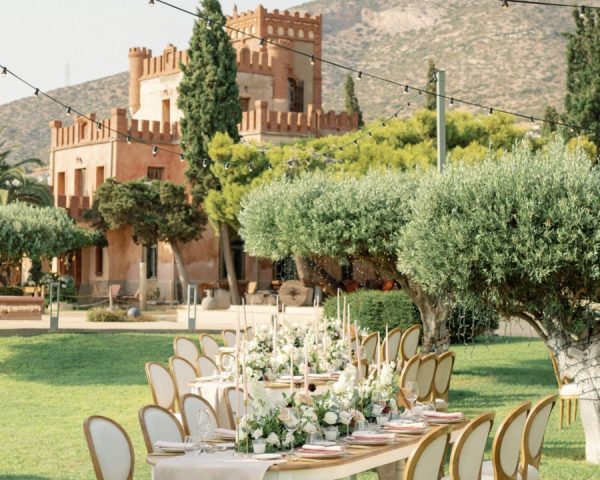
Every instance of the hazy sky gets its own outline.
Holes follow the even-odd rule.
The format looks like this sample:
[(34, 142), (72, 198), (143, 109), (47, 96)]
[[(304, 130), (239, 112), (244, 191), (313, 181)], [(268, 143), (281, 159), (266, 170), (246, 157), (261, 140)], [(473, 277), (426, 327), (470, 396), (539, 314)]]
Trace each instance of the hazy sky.
[[(191, 32), (194, 17), (157, 3), (154, 7), (148, 6), (148, 0), (0, 0), (0, 63), (43, 90), (50, 90), (69, 84), (75, 84), (128, 70), (128, 48), (134, 46), (146, 46), (158, 54), (168, 42), (186, 49)], [(268, 9), (278, 8), (283, 9), (300, 4), (302, 0), (221, 0), (224, 14), (230, 14), (235, 2), (239, 11), (254, 9), (260, 2)], [(33, 94), (31, 89), (21, 84), (13, 77), (0, 77), (0, 104)], [(199, 0), (168, 0), (174, 4), (193, 11), (200, 4)]]

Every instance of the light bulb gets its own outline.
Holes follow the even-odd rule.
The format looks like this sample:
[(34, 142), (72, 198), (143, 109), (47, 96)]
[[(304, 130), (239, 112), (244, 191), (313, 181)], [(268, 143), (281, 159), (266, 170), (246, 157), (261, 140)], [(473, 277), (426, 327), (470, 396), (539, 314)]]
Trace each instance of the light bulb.
[(507, 8), (509, 7), (508, 0), (502, 0), (502, 8)]
[(315, 57), (312, 53), (309, 58), (310, 65), (313, 66), (314, 66), (315, 62)]
[(409, 87), (410, 86), (406, 85), (404, 87), (404, 94), (407, 94), (409, 91)]
[(126, 139), (128, 144), (131, 144), (132, 142), (132, 137), (129, 135), (127, 135)]
[(179, 156), (179, 160), (182, 162), (183, 162), (185, 158), (183, 153), (182, 152)]
[(7, 68), (8, 67), (3, 66), (2, 69), (2, 73), (1, 71), (2, 76), (6, 76), (8, 71)]
[(71, 107), (67, 107), (66, 112), (66, 116), (70, 116), (71, 115), (71, 111), (72, 111)]
[(359, 71), (357, 75), (357, 80), (361, 80), (362, 78), (362, 71)]
[(158, 148), (155, 144), (152, 148), (152, 152), (153, 156), (156, 156), (158, 152)]

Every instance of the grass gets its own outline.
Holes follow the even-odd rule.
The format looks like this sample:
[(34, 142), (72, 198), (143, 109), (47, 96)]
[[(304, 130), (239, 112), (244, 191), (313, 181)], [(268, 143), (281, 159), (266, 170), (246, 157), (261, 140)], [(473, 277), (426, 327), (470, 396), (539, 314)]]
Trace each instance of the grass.
[[(94, 476), (82, 430), (83, 419), (90, 414), (103, 414), (120, 422), (131, 436), (136, 454), (135, 478), (149, 478), (149, 470), (145, 463), (145, 451), (136, 412), (151, 400), (144, 373), (144, 362), (154, 360), (165, 362), (172, 353), (172, 335), (119, 333), (115, 334), (67, 334), (26, 337), (0, 337), (0, 479), (88, 479)], [(517, 339), (507, 342), (453, 347), (457, 355), (450, 400), (452, 410), (460, 409), (470, 416), (488, 409), (496, 412), (496, 426), (511, 407), (523, 400), (535, 400), (544, 395), (556, 391), (556, 384), (544, 345), (538, 341)], [(558, 430), (557, 408), (547, 428), (542, 470), (543, 480), (573, 480), (600, 478), (600, 468), (585, 464), (583, 431), (579, 421), (562, 431)], [(361, 474), (361, 480), (377, 478), (373, 473)]]

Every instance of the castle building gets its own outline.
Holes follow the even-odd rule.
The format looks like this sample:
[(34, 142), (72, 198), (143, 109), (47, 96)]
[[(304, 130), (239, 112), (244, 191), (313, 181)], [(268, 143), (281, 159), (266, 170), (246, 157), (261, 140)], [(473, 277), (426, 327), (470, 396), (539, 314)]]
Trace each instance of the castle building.
[[(91, 206), (95, 190), (110, 176), (122, 182), (145, 177), (184, 183), (186, 162), (161, 149), (179, 152), (179, 121), (183, 114), (177, 107), (177, 87), (182, 77), (178, 64), (187, 62), (187, 53), (169, 44), (160, 55), (153, 56), (151, 50), (136, 47), (129, 50), (129, 108), (112, 108), (109, 118), (99, 119), (92, 113), (68, 126), (57, 120), (51, 122), (50, 181), (57, 206), (67, 209), (72, 217), (82, 222), (82, 212)], [(279, 143), (303, 137), (342, 133), (358, 128), (357, 115), (322, 111), (322, 82), (320, 61), (312, 66), (307, 57), (280, 47), (288, 47), (320, 58), (322, 37), (322, 16), (275, 10), (270, 12), (259, 5), (256, 10), (227, 17), (227, 25), (277, 44), (260, 44), (259, 40), (228, 30), (237, 56), (238, 82), (243, 115), (239, 130), (246, 140)], [(82, 248), (54, 266), (60, 273), (73, 275), (77, 285), (88, 285), (95, 295), (105, 293), (109, 284), (121, 283), (121, 292), (133, 294), (139, 286), (139, 264), (142, 259), (147, 263), (148, 289), (160, 292), (160, 300), (176, 298), (177, 274), (170, 246), (161, 243), (144, 250), (133, 242), (129, 228), (108, 231), (108, 248)], [(182, 253), (190, 281), (201, 284), (213, 284), (225, 281), (225, 273), (218, 239), (208, 226), (201, 239), (183, 246)], [(275, 277), (274, 266), (269, 262), (244, 255), (242, 244), (234, 243), (234, 258), (241, 290), (249, 280), (267, 285)], [(146, 144), (128, 141), (128, 136), (158, 146), (158, 153), (154, 156)]]

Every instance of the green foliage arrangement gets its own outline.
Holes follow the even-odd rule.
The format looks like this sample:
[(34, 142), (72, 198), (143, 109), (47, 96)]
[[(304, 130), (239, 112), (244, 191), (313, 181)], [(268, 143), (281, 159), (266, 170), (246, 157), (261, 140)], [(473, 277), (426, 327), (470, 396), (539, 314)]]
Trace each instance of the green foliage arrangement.
[(23, 296), (23, 289), (19, 287), (15, 286), (0, 286), (0, 296)]
[(144, 322), (155, 321), (154, 317), (141, 314), (137, 317), (128, 317), (126, 310), (110, 310), (98, 308), (96, 309), (92, 309), (87, 312), (87, 321), (92, 322)]
[[(360, 327), (373, 331), (378, 331), (385, 336), (386, 324), (391, 329), (401, 327), (403, 331), (414, 324), (420, 323), (420, 318), (410, 298), (400, 290), (386, 292), (374, 290), (360, 290), (348, 294), (347, 300), (352, 306), (352, 319), (357, 321)], [(335, 318), (337, 311), (337, 298), (333, 296), (327, 299), (324, 304), (324, 314), (331, 318)]]

